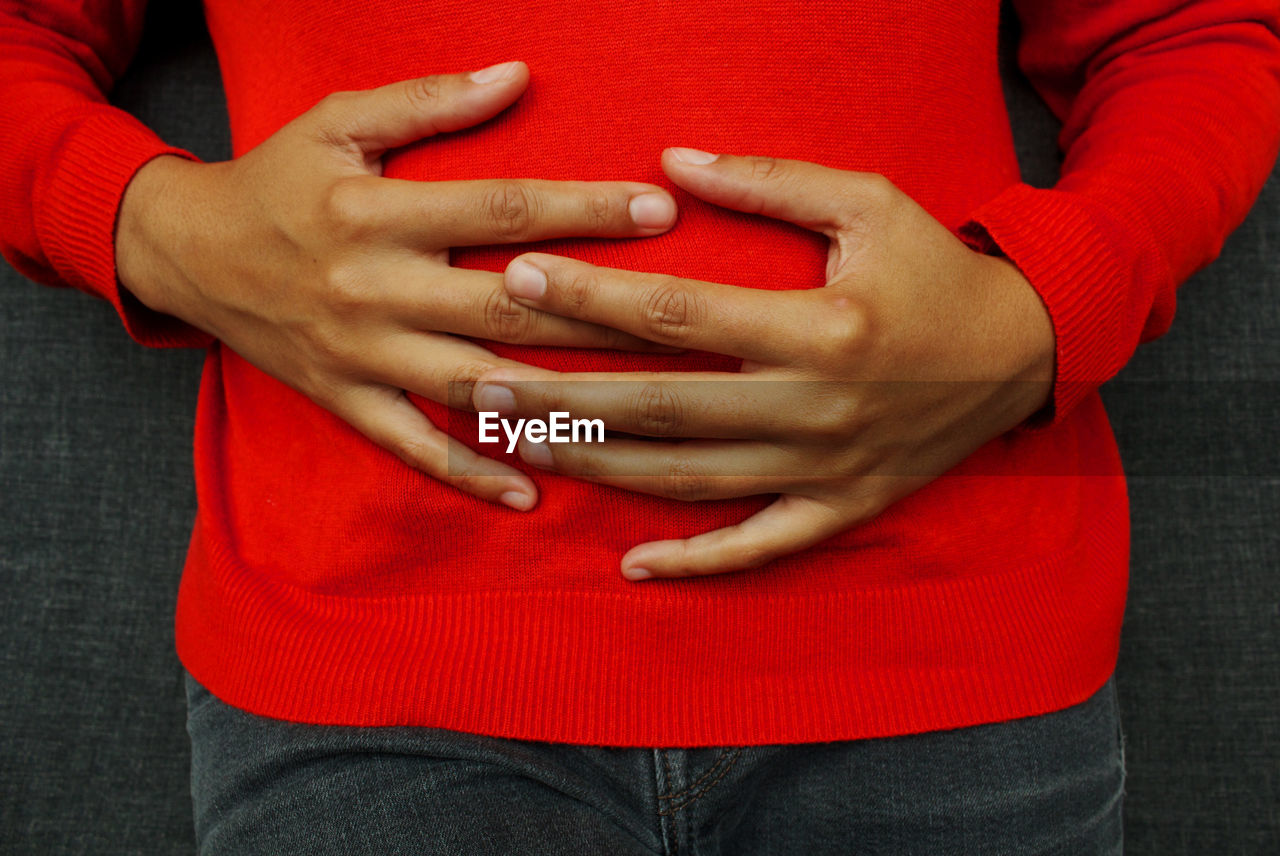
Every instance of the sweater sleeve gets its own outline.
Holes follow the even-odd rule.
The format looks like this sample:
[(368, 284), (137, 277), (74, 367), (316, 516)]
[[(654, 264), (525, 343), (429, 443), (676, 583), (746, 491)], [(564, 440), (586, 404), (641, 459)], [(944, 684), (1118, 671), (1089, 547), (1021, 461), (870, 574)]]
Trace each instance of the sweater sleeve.
[(973, 211), (958, 233), (973, 249), (1007, 255), (1037, 291), (1051, 316), (1055, 337), (1055, 378), (1050, 404), (1022, 427), (1034, 431), (1060, 422), (1079, 401), (1117, 373), (1141, 343), (1163, 335), (1173, 319), (1176, 287), (1218, 255), (1228, 234), (1242, 222), (1274, 165), (1280, 140), (1280, 2), (1262, 0), (1014, 0), (1023, 30), (1018, 49), (1018, 65), (1063, 125), (1058, 141), (1064, 157), (1059, 180), (1050, 190), (1014, 183)]
[(136, 49), (143, 25), (145, 0), (47, 0), (41, 3), (6, 3), (0, 7), (0, 252), (19, 272), (41, 283), (76, 287), (112, 302), (132, 338), (147, 346), (206, 346), (213, 337), (178, 319), (149, 309), (121, 286), (116, 274), (114, 238), (117, 212), (127, 184), (140, 167), (156, 156), (170, 154), (196, 160), (192, 153), (169, 146), (131, 115), (108, 104), (105, 94), (126, 68)]

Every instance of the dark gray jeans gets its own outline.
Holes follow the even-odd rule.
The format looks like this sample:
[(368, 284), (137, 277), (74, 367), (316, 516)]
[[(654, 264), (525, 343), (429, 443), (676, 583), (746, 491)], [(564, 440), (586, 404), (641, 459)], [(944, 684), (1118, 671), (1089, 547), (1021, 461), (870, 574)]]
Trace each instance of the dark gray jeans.
[(995, 724), (892, 738), (805, 744), (692, 748), (615, 748), (497, 738), (428, 727), (361, 728), (306, 725), (262, 718), (224, 704), (188, 675), (189, 729), (193, 747), (192, 790), (199, 853), (209, 856), (428, 854), (444, 856), (625, 854), (819, 856), (826, 854), (916, 854), (927, 856), (1019, 854), (1121, 854), (1124, 769), (1114, 678), (1089, 700), (1060, 712)]

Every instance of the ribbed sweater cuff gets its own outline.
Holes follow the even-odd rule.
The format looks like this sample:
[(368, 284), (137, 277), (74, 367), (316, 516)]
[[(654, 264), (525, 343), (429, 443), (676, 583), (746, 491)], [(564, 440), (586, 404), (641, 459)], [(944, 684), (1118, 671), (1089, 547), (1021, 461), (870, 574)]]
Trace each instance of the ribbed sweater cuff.
[(155, 157), (168, 154), (198, 160), (191, 152), (170, 146), (126, 112), (98, 104), (93, 111), (68, 121), (65, 112), (56, 118), (66, 124), (36, 190), (36, 233), (52, 266), (66, 283), (107, 300), (114, 306), (131, 338), (148, 347), (206, 347), (214, 337), (175, 317), (149, 309), (123, 287), (117, 276), (114, 238), (118, 211), (126, 187), (140, 167)]
[(1123, 262), (1113, 249), (1125, 245), (1116, 224), (1076, 194), (1017, 183), (977, 208), (959, 230), (959, 237), (979, 252), (1002, 254), (1011, 260), (1039, 294), (1051, 317), (1055, 340), (1055, 374), (1051, 401), (1016, 430), (1042, 430), (1060, 423), (1073, 408), (1117, 372), (1127, 359), (1124, 301), (1128, 295)]

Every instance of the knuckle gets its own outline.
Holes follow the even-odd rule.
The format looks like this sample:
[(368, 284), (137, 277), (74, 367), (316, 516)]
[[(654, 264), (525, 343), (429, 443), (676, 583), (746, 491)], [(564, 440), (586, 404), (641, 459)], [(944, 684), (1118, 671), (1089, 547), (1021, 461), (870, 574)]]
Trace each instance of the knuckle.
[(455, 409), (473, 410), (472, 401), (475, 386), (480, 376), (494, 367), (490, 364), (478, 362), (463, 362), (453, 367), (446, 379), (445, 390), (448, 406)]
[(456, 488), (466, 493), (474, 495), (483, 495), (485, 486), (484, 472), (479, 458), (469, 458), (461, 460), (450, 460), (448, 471), (448, 481)]
[(322, 289), (325, 306), (333, 315), (345, 320), (360, 314), (368, 308), (373, 300), (372, 289), (368, 277), (353, 265), (345, 263), (335, 263), (326, 267), (322, 274)]
[(756, 568), (770, 561), (775, 558), (774, 553), (762, 544), (753, 540), (749, 540), (737, 547), (737, 560), (742, 568)]
[(665, 470), (665, 493), (671, 498), (682, 501), (697, 501), (708, 497), (710, 490), (710, 481), (706, 473), (688, 459), (678, 458), (669, 462)]
[(406, 82), (403, 91), (410, 110), (419, 111), (432, 107), (440, 100), (442, 92), (442, 84), (440, 78), (432, 76), (413, 79)]
[(783, 170), (781, 162), (777, 158), (762, 156), (752, 157), (750, 164), (750, 175), (754, 181), (766, 182), (780, 177)]
[(840, 302), (831, 305), (825, 314), (817, 341), (825, 357), (837, 362), (864, 357), (870, 345), (872, 324), (869, 312), (862, 304), (843, 298)]
[(520, 183), (515, 181), (505, 181), (497, 184), (488, 194), (485, 204), (485, 216), (495, 237), (504, 241), (516, 241), (528, 235), (534, 218), (534, 202), (532, 194)]
[(633, 421), (638, 431), (649, 436), (671, 436), (681, 428), (684, 422), (683, 405), (679, 397), (666, 385), (659, 383), (646, 383), (637, 391), (632, 408)]
[(337, 238), (348, 240), (360, 240), (375, 231), (378, 207), (372, 196), (373, 191), (368, 182), (358, 177), (349, 177), (333, 181), (322, 196), (324, 219)]
[(690, 329), (700, 323), (704, 313), (704, 308), (701, 300), (674, 282), (668, 282), (655, 287), (646, 297), (642, 312), (647, 329), (651, 335), (667, 340), (679, 340)]
[(488, 338), (509, 343), (520, 343), (527, 340), (532, 330), (533, 318), (531, 311), (517, 303), (503, 290), (495, 290), (484, 297), (483, 316)]
[(807, 424), (808, 433), (827, 440), (845, 440), (856, 433), (862, 421), (862, 407), (861, 402), (851, 384), (843, 385), (837, 394), (821, 401), (821, 406), (815, 409)]
[(310, 370), (312, 377), (312, 384), (317, 387), (323, 387), (331, 382), (329, 372), (341, 369), (347, 365), (352, 351), (352, 346), (349, 338), (338, 325), (317, 325), (310, 332), (309, 340), (313, 358)]
[(584, 217), (588, 228), (594, 231), (604, 231), (618, 218), (618, 207), (607, 194), (599, 192), (592, 192), (584, 200)]
[(585, 311), (592, 301), (596, 288), (595, 275), (588, 269), (577, 269), (562, 277), (555, 278), (555, 290), (560, 303), (569, 314), (580, 315)]

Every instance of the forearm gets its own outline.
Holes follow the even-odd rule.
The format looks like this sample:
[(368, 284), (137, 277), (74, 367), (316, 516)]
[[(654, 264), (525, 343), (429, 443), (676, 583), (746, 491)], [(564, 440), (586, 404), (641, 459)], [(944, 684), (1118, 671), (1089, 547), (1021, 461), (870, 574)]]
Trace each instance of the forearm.
[(1178, 284), (1216, 257), (1227, 235), (1242, 221), (1274, 164), (1280, 138), (1280, 12), (1272, 2), (1167, 4), (1151, 0), (1143, 3), (1025, 3), (1020, 6), (1025, 25), (1019, 61), (1037, 89), (1064, 122), (1060, 140), (1065, 153), (1060, 182), (1047, 191), (1016, 184), (975, 211), (960, 233), (977, 248), (1002, 251), (1019, 267), (1043, 299), (1053, 320), (1057, 363), (1052, 422), (1064, 418), (1078, 400), (1117, 373), (1140, 343), (1162, 334), (1172, 321)]
[(192, 158), (191, 154), (169, 146), (129, 114), (107, 104), (106, 93), (132, 57), (141, 29), (144, 3), (134, 0), (110, 5), (67, 2), (43, 4), (39, 16), (0, 11), (0, 130), (0, 251), (22, 273), (45, 284), (74, 286), (112, 302), (133, 338), (148, 345), (190, 345), (207, 343), (208, 337), (173, 318), (147, 309), (119, 286), (114, 248), (116, 217), (121, 197), (137, 170), (162, 153)]

